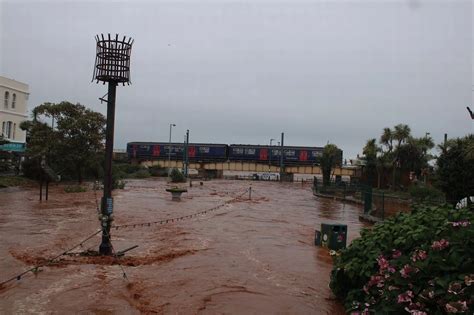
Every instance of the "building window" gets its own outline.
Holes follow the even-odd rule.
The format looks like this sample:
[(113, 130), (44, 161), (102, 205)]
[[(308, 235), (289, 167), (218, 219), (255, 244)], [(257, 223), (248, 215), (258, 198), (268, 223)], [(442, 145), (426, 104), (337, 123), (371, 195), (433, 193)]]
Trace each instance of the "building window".
[[(15, 140), (16, 130), (16, 123), (14, 123), (13, 126), (13, 132), (12, 135), (13, 133), (12, 139)], [(15, 95), (14, 93), (13, 95)]]
[(7, 110), (8, 108), (9, 96), (9, 92), (7, 91), (6, 90), (4, 97), (4, 106)]
[(5, 128), (6, 122), (2, 122), (2, 127), (1, 134), (4, 138), (5, 136)]
[(7, 122), (6, 123), (6, 124), (4, 132), (4, 136), (8, 139), (10, 139), (12, 134), (11, 135), (12, 123), (13, 122), (9, 121)]
[(14, 109), (16, 104), (16, 95), (14, 92), (12, 95), (12, 101), (11, 108)]

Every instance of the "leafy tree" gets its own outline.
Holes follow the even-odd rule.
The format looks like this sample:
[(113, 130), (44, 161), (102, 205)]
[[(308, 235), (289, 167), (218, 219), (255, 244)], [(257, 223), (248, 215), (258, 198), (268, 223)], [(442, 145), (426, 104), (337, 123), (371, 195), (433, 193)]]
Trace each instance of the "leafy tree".
[[(8, 154), (4, 153), (0, 151), (0, 172), (1, 172), (9, 170), (10, 166), (8, 162)], [(4, 138), (3, 135), (0, 134), (0, 145), (1, 145), (9, 143), (9, 141)]]
[(460, 200), (466, 197), (474, 195), (474, 158), (472, 152), (474, 145), (474, 135), (471, 134), (463, 138), (459, 138), (449, 141), (446, 149), (442, 152), (437, 161), (437, 171), (438, 185), (442, 191), (446, 193), (446, 198), (450, 203), (455, 204)]
[(336, 167), (340, 162), (341, 158), (341, 151), (336, 145), (332, 144), (328, 144), (323, 148), (323, 153), (321, 159), (321, 164), (323, 179), (323, 185), (325, 186), (329, 185), (332, 169)]
[(368, 140), (364, 148), (363, 149), (363, 154), (365, 158), (366, 163), (365, 167), (368, 175), (370, 184), (372, 184), (370, 178), (371, 180), (374, 176), (376, 172), (377, 174), (379, 169), (377, 166), (378, 162), (377, 152), (378, 153), (380, 149), (377, 145), (376, 140), (375, 138)]
[[(69, 102), (62, 102), (58, 104), (45, 103), (34, 108), (33, 113), (34, 119), (23, 123), (20, 127), (28, 132), (29, 137), (29, 141), (27, 149), (27, 155), (31, 160), (36, 161), (32, 164), (40, 165), (38, 162), (44, 157), (48, 165), (66, 177), (75, 178), (81, 183), (86, 172), (98, 174), (97, 170), (100, 166), (105, 130), (105, 117), (101, 114), (88, 109), (80, 104), (73, 104)], [(50, 119), (57, 125), (50, 125), (41, 120)]]

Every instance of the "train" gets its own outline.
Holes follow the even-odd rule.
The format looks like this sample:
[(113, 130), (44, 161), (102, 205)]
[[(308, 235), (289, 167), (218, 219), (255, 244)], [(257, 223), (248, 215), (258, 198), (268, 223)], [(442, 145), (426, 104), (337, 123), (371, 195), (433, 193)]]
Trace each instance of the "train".
[[(275, 165), (280, 164), (281, 150), (281, 146), (238, 144), (230, 144), (188, 143), (188, 158), (190, 162), (227, 162), (225, 161), (267, 163)], [(150, 142), (129, 142), (127, 145), (127, 153), (129, 161), (136, 162), (151, 160), (162, 160), (170, 158), (174, 160), (183, 160), (184, 156), (184, 143)], [(287, 146), (283, 146), (283, 161), (285, 165), (297, 164), (300, 165), (319, 165), (323, 151), (323, 147)], [(342, 150), (339, 150), (338, 157), (338, 163), (342, 166)]]

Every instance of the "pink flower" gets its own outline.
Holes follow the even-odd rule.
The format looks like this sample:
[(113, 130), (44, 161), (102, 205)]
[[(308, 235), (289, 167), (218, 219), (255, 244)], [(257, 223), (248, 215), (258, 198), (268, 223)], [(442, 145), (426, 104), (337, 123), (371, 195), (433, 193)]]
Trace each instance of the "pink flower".
[(450, 222), (453, 227), (466, 227), (470, 225), (471, 224), (469, 220), (461, 220), (463, 221), (451, 222)]
[(416, 250), (413, 254), (411, 258), (413, 262), (416, 262), (418, 260), (425, 260), (427, 258), (427, 254), (426, 251), (422, 250)]
[(398, 295), (398, 300), (396, 301), (400, 304), (401, 303), (410, 302), (411, 304), (412, 299), (414, 296), (412, 291), (407, 291)]
[(439, 241), (434, 241), (431, 247), (435, 250), (442, 250), (449, 246), (449, 241), (445, 240), (446, 239), (442, 239)]
[(367, 285), (365, 285), (363, 286), (363, 290), (367, 295), (369, 293), (369, 289), (368, 289)]
[(462, 284), (458, 282), (454, 282), (449, 285), (448, 292), (457, 295), (462, 289)]
[(455, 302), (451, 302), (446, 304), (445, 307), (448, 313), (458, 313), (464, 312), (468, 310), (467, 303), (466, 301), (459, 301)]
[(379, 267), (380, 271), (382, 271), (386, 269), (390, 266), (388, 260), (382, 255), (380, 255), (377, 259), (377, 260)]
[(408, 278), (410, 277), (410, 273), (415, 273), (419, 271), (418, 269), (411, 266), (407, 264), (400, 270), (401, 277), (402, 276), (404, 278)]
[(356, 311), (349, 313), (352, 315), (369, 315), (370, 313), (368, 308), (366, 308), (362, 311)]
[(391, 273), (395, 273), (396, 271), (396, 270), (393, 266), (389, 266), (387, 270)]
[(364, 287), (364, 291), (367, 293), (368, 293), (368, 289), (372, 287), (372, 286), (383, 287), (384, 285), (384, 280), (383, 276), (379, 275), (374, 275), (373, 277), (372, 275), (369, 281)]
[(393, 249), (392, 252), (392, 258), (395, 259), (399, 258), (402, 254), (401, 251)]
[(474, 274), (470, 274), (472, 275), (466, 276), (464, 277), (464, 281), (466, 285), (466, 286), (470, 286), (473, 282), (474, 284)]

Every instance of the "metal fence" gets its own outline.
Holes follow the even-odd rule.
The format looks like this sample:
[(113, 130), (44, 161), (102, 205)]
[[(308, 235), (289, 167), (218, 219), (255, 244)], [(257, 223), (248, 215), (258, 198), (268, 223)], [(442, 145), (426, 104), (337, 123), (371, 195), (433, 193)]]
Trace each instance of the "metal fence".
[(394, 215), (399, 212), (411, 212), (413, 204), (420, 203), (426, 203), (434, 205), (444, 204), (446, 201), (443, 197), (427, 198), (406, 198), (385, 192), (373, 191), (372, 187), (359, 183), (353, 183), (341, 181), (337, 182), (333, 181), (327, 185), (323, 185), (321, 181), (315, 180), (313, 183), (313, 193), (316, 195), (330, 196), (343, 201), (351, 201), (363, 205), (364, 209), (364, 215), (374, 218), (374, 221), (379, 221)]

